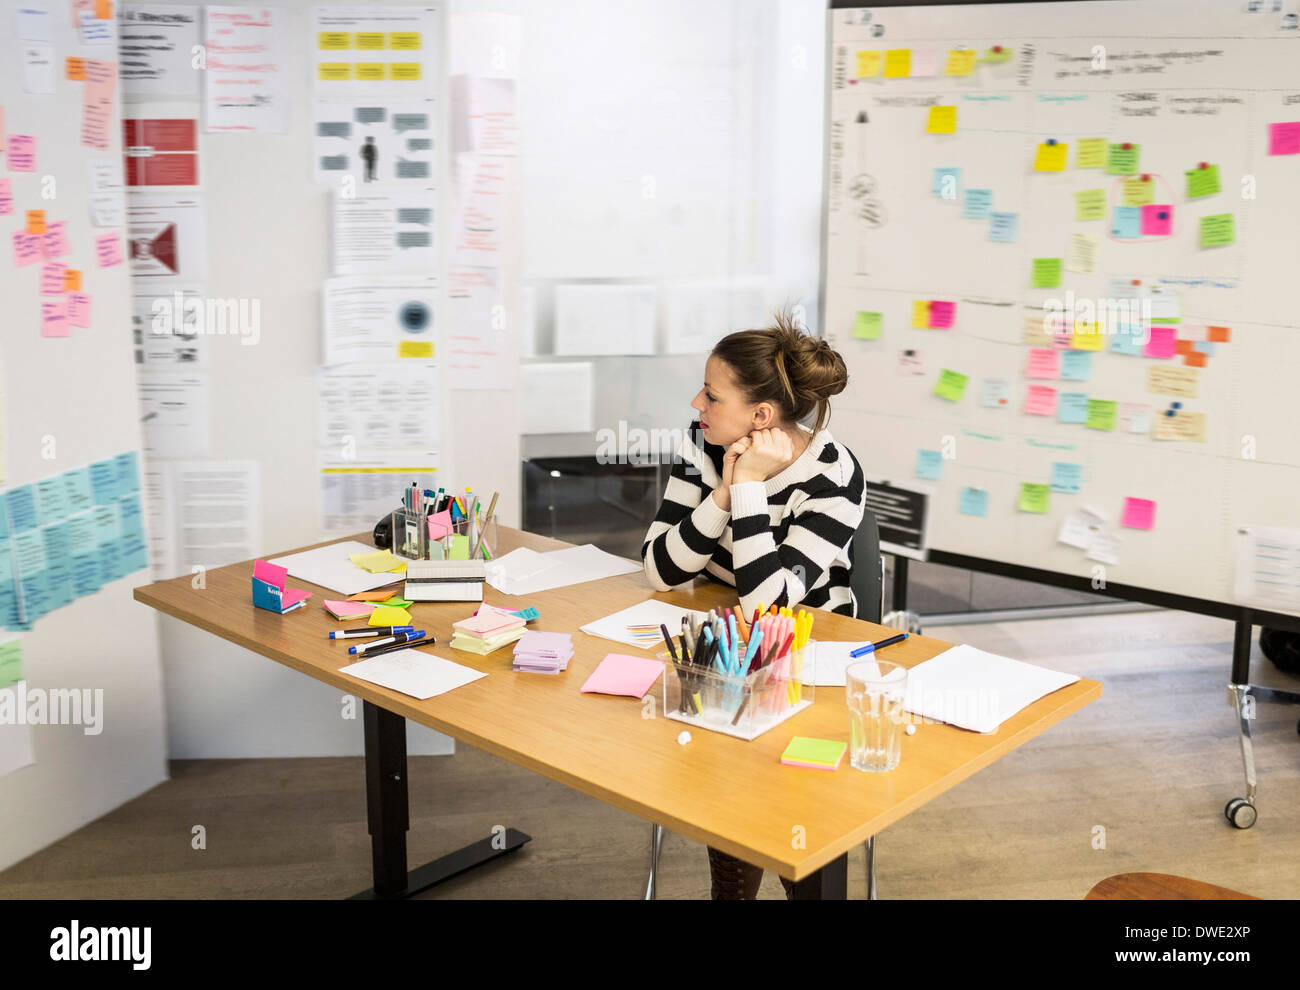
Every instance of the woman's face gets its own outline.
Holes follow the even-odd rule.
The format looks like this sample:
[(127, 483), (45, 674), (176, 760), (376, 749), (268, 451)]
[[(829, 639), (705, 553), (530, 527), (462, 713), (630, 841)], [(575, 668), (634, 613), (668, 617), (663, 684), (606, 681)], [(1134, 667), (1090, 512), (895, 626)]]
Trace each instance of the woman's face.
[(755, 430), (755, 406), (747, 401), (742, 391), (736, 383), (730, 366), (712, 354), (706, 362), (704, 386), (690, 404), (699, 414), (704, 439), (709, 443), (726, 447)]

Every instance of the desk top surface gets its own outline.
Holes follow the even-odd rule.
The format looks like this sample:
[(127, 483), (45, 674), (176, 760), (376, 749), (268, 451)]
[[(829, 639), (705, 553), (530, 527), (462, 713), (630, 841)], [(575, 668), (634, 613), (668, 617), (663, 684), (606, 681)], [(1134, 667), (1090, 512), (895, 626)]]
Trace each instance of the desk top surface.
[[(1101, 683), (1082, 679), (1043, 698), (1006, 721), (995, 734), (979, 734), (939, 724), (920, 724), (913, 736), (904, 736), (900, 766), (886, 774), (861, 773), (844, 762), (837, 772), (782, 766), (779, 757), (794, 735), (848, 741), (844, 688), (817, 687), (815, 704), (750, 742), (662, 717), (662, 682), (654, 686), (655, 708), (631, 698), (580, 694), (578, 689), (608, 652), (639, 654), (639, 649), (583, 634), (579, 626), (650, 597), (701, 610), (735, 604), (734, 590), (708, 581), (668, 593), (654, 593), (640, 572), (521, 597), (505, 595), (485, 585), (485, 602), (508, 608), (536, 607), (542, 614), (528, 628), (572, 633), (575, 652), (564, 674), (513, 673), (509, 645), (485, 657), (449, 648), (452, 623), (473, 613), (476, 603), (418, 603), (410, 607), (417, 626), (436, 638), (437, 646), (424, 650), (490, 675), (424, 702), (338, 672), (356, 659), (326, 632), (356, 625), (337, 622), (319, 603), (340, 594), (291, 577), (289, 584), (314, 593), (307, 606), (282, 616), (251, 605), (252, 560), (207, 571), (204, 589), (194, 589), (188, 575), (135, 588), (135, 600), (361, 698), (625, 810), (792, 879), (800, 880), (1101, 696)], [(817, 610), (812, 638), (829, 641), (862, 641), (892, 634), (879, 625)], [(887, 659), (911, 667), (952, 645), (921, 635), (889, 648)], [(502, 553), (521, 545), (544, 552), (568, 544), (503, 527), (499, 530)], [(684, 728), (693, 739), (684, 747), (676, 741)]]

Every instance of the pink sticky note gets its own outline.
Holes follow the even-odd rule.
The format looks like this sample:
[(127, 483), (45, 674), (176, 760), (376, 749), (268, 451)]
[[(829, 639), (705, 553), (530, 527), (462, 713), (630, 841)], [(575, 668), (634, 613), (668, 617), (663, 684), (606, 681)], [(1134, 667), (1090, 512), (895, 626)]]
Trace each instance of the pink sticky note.
[(12, 233), (12, 244), (16, 267), (22, 267), (34, 263), (42, 258), (41, 243), (41, 236), (28, 234), (22, 231)]
[(453, 532), (453, 524), (450, 509), (447, 509), (428, 517), (428, 538), (434, 540), (440, 539)]
[(1165, 204), (1145, 205), (1141, 207), (1141, 234), (1146, 235), (1153, 235), (1160, 236), (1172, 234), (1173, 212), (1173, 206)]
[(46, 258), (56, 258), (69, 254), (71, 249), (65, 233), (65, 222), (60, 222), (48, 224), (45, 233), (41, 235), (43, 253)]
[(42, 335), (46, 337), (68, 337), (71, 332), (67, 317), (67, 305), (65, 300), (42, 302)]
[(64, 273), (67, 266), (60, 263), (46, 263), (41, 266), (41, 294), (49, 296), (59, 296), (64, 294)]
[(115, 266), (123, 262), (119, 238), (117, 233), (102, 234), (95, 237), (95, 248), (98, 267), (102, 268)]
[(602, 661), (580, 689), (580, 693), (597, 693), (613, 695), (624, 695), (640, 699), (648, 692), (663, 671), (663, 663), (649, 658), (618, 654), (609, 654)]
[(1143, 356), (1157, 358), (1173, 358), (1176, 352), (1177, 334), (1177, 327), (1158, 325), (1152, 325), (1149, 330), (1149, 339), (1143, 350)]
[(27, 172), (36, 172), (36, 137), (26, 135), (10, 135), (8, 141), (8, 167), (10, 171)]
[(10, 179), (0, 179), (0, 215), (11, 215), (14, 211), (14, 204)]
[(1056, 412), (1057, 400), (1057, 391), (1053, 388), (1044, 386), (1030, 385), (1027, 390), (1023, 411), (1027, 414), (1047, 416), (1054, 416)]
[(1269, 155), (1289, 155), (1300, 154), (1300, 121), (1271, 123), (1269, 127)]
[(254, 570), (253, 577), (272, 585), (282, 590), (284, 589), (287, 576), (287, 568), (279, 565), (275, 565), (263, 560), (256, 560)]
[(84, 328), (89, 328), (91, 324), (91, 297), (88, 293), (72, 292), (67, 295), (67, 313), (69, 325)]
[(1026, 372), (1026, 377), (1040, 379), (1054, 379), (1058, 377), (1059, 371), (1059, 351), (1049, 348), (1030, 348)]
[(1152, 500), (1130, 497), (1125, 498), (1121, 523), (1124, 527), (1147, 530), (1154, 529), (1156, 502)]
[(955, 303), (946, 301), (931, 300), (929, 311), (929, 328), (946, 329), (953, 327), (955, 317)]

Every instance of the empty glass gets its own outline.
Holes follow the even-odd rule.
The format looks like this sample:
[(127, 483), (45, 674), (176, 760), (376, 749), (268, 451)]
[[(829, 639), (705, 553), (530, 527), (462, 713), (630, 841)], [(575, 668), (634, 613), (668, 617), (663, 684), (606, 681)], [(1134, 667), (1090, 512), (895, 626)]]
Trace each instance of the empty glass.
[(886, 772), (897, 767), (901, 754), (901, 745), (907, 719), (903, 709), (906, 688), (907, 670), (899, 664), (867, 658), (846, 667), (846, 701), (849, 711), (851, 740), (850, 747), (852, 767), (869, 772)]

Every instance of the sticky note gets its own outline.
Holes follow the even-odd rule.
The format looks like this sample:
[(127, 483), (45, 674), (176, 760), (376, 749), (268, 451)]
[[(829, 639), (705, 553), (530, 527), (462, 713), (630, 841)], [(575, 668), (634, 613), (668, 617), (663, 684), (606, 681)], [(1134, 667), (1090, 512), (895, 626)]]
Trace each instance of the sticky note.
[(1061, 363), (1060, 376), (1063, 380), (1076, 381), (1088, 381), (1091, 375), (1092, 355), (1089, 351), (1068, 350), (1061, 353)]
[(1025, 374), (1027, 378), (1044, 379), (1054, 379), (1058, 376), (1059, 368), (1059, 359), (1057, 350), (1050, 348), (1031, 348), (1029, 351)]
[(1106, 138), (1082, 138), (1076, 141), (1076, 153), (1075, 168), (1103, 168), (1106, 162), (1107, 142)]
[(1131, 497), (1125, 497), (1121, 525), (1128, 528), (1151, 530), (1155, 523), (1156, 501)]
[(384, 31), (360, 31), (355, 33), (353, 47), (359, 50), (382, 50), (386, 47)]
[(362, 592), (349, 597), (349, 601), (378, 603), (386, 601), (395, 597), (397, 593), (395, 589), (389, 588)]
[(48, 224), (45, 232), (41, 237), (42, 250), (46, 258), (57, 258), (68, 254), (72, 251), (64, 231), (67, 224), (63, 221)]
[(1141, 206), (1141, 233), (1145, 236), (1163, 236), (1173, 234), (1173, 206), (1168, 204), (1154, 204)]
[(1163, 415), (1155, 418), (1155, 427), (1152, 437), (1157, 441), (1206, 442), (1207, 414), (1196, 412), (1179, 411), (1173, 416)]
[(1009, 404), (1009, 394), (1010, 390), (1008, 380), (1001, 378), (987, 378), (981, 380), (981, 385), (979, 405), (988, 408), (1006, 408)]
[(1054, 462), (1052, 466), (1050, 485), (1051, 491), (1069, 494), (1076, 494), (1081, 491), (1082, 481), (1082, 465), (1068, 462)]
[(957, 129), (957, 107), (953, 105), (938, 105), (929, 107), (926, 126), (926, 133), (937, 134), (954, 134)]
[(1043, 514), (1050, 512), (1050, 489), (1048, 485), (1032, 483), (1021, 483), (1018, 504), (1018, 509), (1023, 512)]
[(1121, 326), (1111, 336), (1111, 348), (1113, 352), (1129, 356), (1140, 356), (1146, 341), (1146, 336), (1140, 327)]
[(1122, 180), (1122, 190), (1121, 203), (1126, 206), (1140, 206), (1154, 202), (1155, 190), (1155, 182), (1148, 177), (1136, 176)]
[(26, 231), (28, 234), (39, 235), (44, 234), (46, 230), (46, 215), (44, 209), (33, 209), (25, 211), (26, 219)]
[(1231, 332), (1229, 327), (1221, 326), (1207, 326), (1206, 330), (1207, 334), (1207, 339), (1212, 342), (1221, 343), (1225, 343), (1230, 342)]
[(913, 300), (912, 309), (911, 327), (915, 329), (928, 329), (930, 326), (929, 300)]
[(408, 51), (422, 49), (422, 36), (420, 32), (390, 32), (389, 37), (389, 48), (393, 50), (401, 50)]
[(885, 52), (884, 74), (886, 78), (904, 78), (910, 76), (911, 53), (910, 49), (890, 49)]
[(12, 191), (11, 180), (6, 178), (0, 178), (0, 215), (11, 215), (14, 211), (14, 203)]
[(1024, 406), (1024, 413), (1032, 415), (1052, 416), (1055, 412), (1057, 405), (1057, 394), (1055, 388), (1044, 386), (1032, 385), (1027, 388)]
[(961, 169), (954, 167), (940, 167), (934, 169), (932, 187), (932, 194), (944, 199), (955, 200), (960, 192)]
[(368, 622), (369, 626), (389, 626), (414, 625), (411, 615), (406, 609), (387, 605), (378, 604), (370, 614)]
[(69, 326), (88, 328), (91, 324), (91, 295), (80, 292), (70, 292), (67, 296), (67, 315)]
[(97, 235), (94, 240), (97, 264), (99, 268), (111, 267), (122, 263), (122, 256), (119, 235), (115, 233)]
[(113, 18), (112, 5), (111, 0), (94, 0), (94, 18), (101, 20), (109, 20)]
[(420, 62), (404, 63), (393, 62), (388, 64), (388, 79), (395, 81), (419, 81), (421, 77), (422, 67)]
[(1234, 213), (1224, 213), (1202, 217), (1200, 221), (1199, 232), (1199, 243), (1202, 248), (1228, 245), (1235, 242), (1235, 224)]
[(989, 498), (987, 490), (969, 486), (961, 488), (959, 503), (959, 512), (965, 515), (986, 517), (988, 513), (988, 506)]
[(41, 249), (41, 238), (37, 235), (31, 235), (23, 231), (16, 231), (11, 236), (11, 240), (14, 257), (14, 262), (17, 267), (23, 267), (39, 260), (43, 257)]
[(609, 654), (601, 662), (580, 689), (580, 693), (598, 693), (612, 695), (624, 695), (640, 699), (648, 692), (663, 671), (663, 663), (650, 657), (615, 654)]
[(943, 53), (936, 49), (913, 49), (911, 63), (911, 74), (912, 78), (923, 77), (933, 77), (938, 75), (940, 71), (940, 63), (943, 58)]
[(1011, 60), (1014, 50), (1005, 46), (1000, 45), (990, 49), (986, 49), (980, 59), (983, 62), (990, 64), (998, 64), (1005, 63)]
[(1068, 153), (1068, 144), (1060, 142), (1040, 142), (1037, 147), (1033, 167), (1034, 171), (1064, 171), (1067, 165)]
[(353, 65), (354, 78), (360, 81), (382, 81), (385, 77), (385, 62), (358, 62)]
[(317, 38), (318, 50), (345, 50), (351, 48), (351, 34), (347, 32), (319, 32)]
[(1300, 154), (1300, 121), (1294, 122), (1278, 122), (1269, 124), (1269, 138), (1268, 155), (1289, 155)]
[(969, 75), (974, 69), (977, 56), (976, 49), (955, 49), (949, 51), (944, 74), (948, 76), (958, 76)]
[(933, 394), (951, 401), (959, 401), (963, 396), (968, 380), (968, 376), (943, 368), (933, 390)]
[(993, 196), (992, 190), (986, 189), (969, 189), (965, 190), (962, 215), (964, 219), (986, 219), (990, 214)]
[(1062, 258), (1033, 258), (1032, 262), (1031, 279), (1031, 288), (1055, 288), (1061, 285)]
[(953, 326), (955, 319), (955, 302), (940, 300), (929, 300), (929, 328), (940, 329), (949, 329)]
[(1219, 193), (1221, 189), (1219, 166), (1206, 163), (1206, 167), (1189, 169), (1185, 171), (1186, 186), (1186, 198), (1197, 198)]
[(8, 167), (10, 171), (25, 172), (36, 172), (36, 140), (35, 136), (11, 134), (8, 140)]
[(879, 312), (860, 311), (855, 314), (852, 335), (855, 339), (870, 340), (877, 340), (881, 335), (883, 324), (883, 314)]
[(41, 266), (41, 284), (40, 291), (42, 295), (62, 295), (64, 291), (64, 274), (67, 266), (57, 263), (46, 263)]
[(1105, 218), (1106, 200), (1106, 193), (1104, 189), (1086, 189), (1075, 192), (1075, 217), (1076, 221), (1100, 220)]
[(1008, 243), (1015, 242), (1018, 234), (1018, 213), (1006, 212), (991, 212), (990, 217), (990, 223), (989, 240), (997, 242)]
[(899, 373), (920, 376), (925, 374), (925, 362), (922, 352), (918, 349), (905, 349), (899, 351)]
[(1066, 270), (1079, 273), (1091, 273), (1095, 271), (1099, 239), (1089, 235), (1078, 232), (1071, 232), (1069, 246), (1065, 264)]
[(1059, 398), (1058, 423), (1081, 425), (1087, 422), (1089, 397), (1084, 393), (1061, 393)]
[(871, 78), (880, 74), (883, 61), (883, 53), (878, 50), (862, 50), (857, 53), (857, 78)]
[(841, 741), (835, 741), (795, 736), (780, 757), (780, 763), (787, 765), (834, 771), (838, 769), (847, 750), (848, 743)]
[(1120, 410), (1120, 420), (1121, 428), (1126, 432), (1136, 434), (1146, 434), (1150, 432), (1152, 419), (1150, 407), (1144, 404), (1122, 403)]
[(65, 268), (63, 274), (64, 281), (63, 286), (64, 292), (80, 291), (82, 284), (82, 272), (77, 269)]
[(1071, 349), (1085, 351), (1099, 351), (1104, 350), (1105, 336), (1101, 327), (1096, 324), (1086, 324), (1081, 321), (1076, 323), (1073, 329), (1070, 344)]
[(1141, 209), (1133, 206), (1118, 206), (1114, 209), (1111, 232), (1113, 237), (1124, 239), (1136, 239), (1141, 237)]
[(943, 458), (939, 451), (922, 449), (917, 451), (917, 455), (914, 473), (916, 477), (931, 480), (942, 480)]
[(355, 565), (373, 573), (401, 572), (405, 570), (405, 561), (397, 557), (389, 550), (381, 550), (368, 553), (349, 554), (349, 558)]
[(1118, 403), (1111, 400), (1090, 399), (1087, 405), (1087, 419), (1084, 425), (1088, 428), (1098, 430), (1109, 431), (1114, 429), (1117, 421)]
[(1183, 363), (1187, 366), (1201, 368), (1207, 366), (1209, 355), (1202, 352), (1194, 352), (1184, 355)]
[(452, 544), (447, 559), (452, 560), (469, 560), (469, 540), (467, 534), (456, 533), (452, 535)]
[(1147, 366), (1147, 376), (1146, 389), (1149, 394), (1170, 395), (1181, 398), (1198, 398), (1198, 373), (1194, 370), (1177, 366)]
[(330, 63), (322, 62), (318, 64), (318, 80), (323, 81), (345, 81), (352, 78), (351, 63)]
[(66, 300), (61, 300), (41, 302), (42, 335), (48, 337), (65, 337), (70, 335), (70, 329), (67, 317), (67, 307)]
[(65, 71), (66, 79), (70, 81), (85, 81), (86, 77), (84, 58), (70, 56), (65, 58)]
[(1130, 175), (1138, 172), (1139, 146), (1134, 143), (1111, 143), (1107, 145), (1106, 173), (1114, 175)]
[(1143, 356), (1153, 358), (1165, 359), (1174, 357), (1177, 350), (1177, 327), (1163, 325), (1152, 325), (1149, 329), (1148, 340), (1143, 350)]

